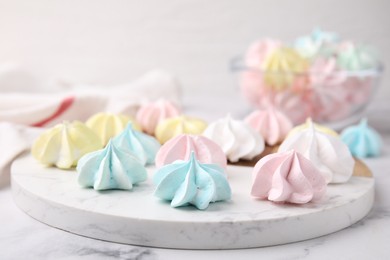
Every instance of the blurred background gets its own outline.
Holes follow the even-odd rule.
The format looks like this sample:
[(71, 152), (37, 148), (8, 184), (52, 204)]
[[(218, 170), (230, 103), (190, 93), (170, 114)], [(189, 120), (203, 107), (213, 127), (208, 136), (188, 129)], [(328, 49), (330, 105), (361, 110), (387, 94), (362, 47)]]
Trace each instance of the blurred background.
[[(39, 78), (58, 78), (75, 82), (108, 85), (118, 84), (131, 81), (151, 69), (160, 68), (166, 69), (179, 78), (184, 90), (184, 95), (213, 95), (230, 96), (238, 93), (235, 79), (229, 69), (229, 61), (235, 56), (243, 53), (249, 44), (256, 39), (267, 36), (278, 38), (285, 41), (291, 41), (298, 36), (308, 34), (315, 27), (337, 32), (344, 38), (359, 42), (371, 44), (377, 48), (385, 65), (390, 63), (390, 29), (389, 1), (321, 0), (288, 1), (274, 0), (226, 0), (222, 1), (192, 0), (183, 1), (177, 0), (166, 1), (150, 0), (139, 1), (117, 0), (113, 1), (105, 0), (88, 1), (84, 0), (36, 0), (32, 1), (16, 0), (10, 1), (0, 0), (0, 64), (8, 63), (19, 64)], [(376, 101), (384, 102), (390, 99), (389, 76), (385, 72), (380, 89), (375, 96)]]

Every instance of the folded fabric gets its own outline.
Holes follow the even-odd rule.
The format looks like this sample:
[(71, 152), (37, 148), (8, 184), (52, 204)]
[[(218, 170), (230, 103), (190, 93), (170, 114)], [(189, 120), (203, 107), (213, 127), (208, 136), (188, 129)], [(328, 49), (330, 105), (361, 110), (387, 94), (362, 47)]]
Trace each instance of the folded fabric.
[[(139, 106), (146, 101), (153, 101), (159, 98), (165, 98), (177, 103), (179, 102), (180, 94), (179, 87), (174, 77), (165, 71), (158, 70), (149, 72), (138, 80), (131, 83), (117, 86), (97, 86), (77, 84), (54, 85), (49, 93), (46, 86), (39, 87), (33, 77), (26, 76), (26, 72), (10, 67), (0, 67), (0, 167), (0, 179), (3, 174), (9, 174), (9, 167), (14, 158), (30, 147), (33, 140), (37, 137), (41, 127), (49, 127), (62, 122), (64, 120), (79, 120), (84, 121), (93, 114), (100, 112), (108, 112), (134, 115)], [(17, 92), (10, 92), (10, 86), (16, 86)], [(15, 82), (22, 77), (24, 86), (19, 82)], [(36, 92), (32, 92), (29, 82)]]

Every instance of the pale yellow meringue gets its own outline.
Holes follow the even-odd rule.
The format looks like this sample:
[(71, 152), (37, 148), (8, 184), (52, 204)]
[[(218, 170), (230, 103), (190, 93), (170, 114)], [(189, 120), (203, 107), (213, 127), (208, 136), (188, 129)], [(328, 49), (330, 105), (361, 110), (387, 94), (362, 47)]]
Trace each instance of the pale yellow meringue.
[(184, 116), (177, 116), (179, 117), (168, 118), (158, 124), (156, 128), (155, 135), (159, 142), (163, 144), (172, 138), (177, 136), (181, 134), (189, 134), (198, 135), (202, 133), (207, 126), (207, 123), (201, 119)]
[(265, 61), (262, 68), (264, 72), (264, 79), (267, 85), (276, 90), (282, 90), (290, 86), (293, 82), (296, 77), (296, 75), (304, 72), (308, 70), (309, 66), (309, 62), (298, 53), (298, 52), (291, 48), (286, 47), (278, 48), (272, 52)]
[(336, 132), (330, 128), (324, 126), (313, 122), (311, 118), (307, 118), (305, 123), (304, 123), (293, 128), (288, 134), (287, 138), (291, 136), (297, 134), (295, 133), (301, 132), (310, 128), (313, 123), (315, 130), (328, 135), (335, 136), (335, 137), (339, 136), (337, 132)]
[(122, 132), (130, 121), (134, 130), (141, 131), (141, 127), (133, 118), (123, 115), (119, 115), (107, 113), (98, 113), (89, 118), (86, 122), (86, 125), (94, 131), (99, 137), (103, 146), (105, 146), (111, 138), (116, 136)]
[(77, 165), (78, 160), (84, 155), (88, 153), (102, 148), (102, 145), (97, 135), (89, 128), (84, 124), (78, 121), (75, 121), (71, 123), (66, 122), (62, 124), (59, 124), (48, 130), (38, 137), (34, 143), (31, 152), (34, 158), (43, 164), (50, 166), (54, 165), (59, 168), (64, 169), (68, 169)]

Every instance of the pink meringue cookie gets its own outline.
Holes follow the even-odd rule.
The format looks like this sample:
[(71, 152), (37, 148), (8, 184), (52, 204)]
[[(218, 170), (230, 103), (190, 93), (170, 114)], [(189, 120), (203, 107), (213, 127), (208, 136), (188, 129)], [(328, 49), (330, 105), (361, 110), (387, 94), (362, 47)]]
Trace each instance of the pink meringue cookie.
[(276, 153), (263, 157), (255, 166), (253, 172), (253, 182), (251, 191), (251, 195), (257, 198), (264, 199), (276, 202), (287, 202), (299, 204), (307, 203), (311, 201), (318, 201), (325, 195), (326, 189), (326, 184), (325, 180), (313, 163), (297, 152), (291, 150), (289, 151)]
[(191, 152), (194, 152), (197, 159), (202, 163), (217, 164), (223, 168), (226, 168), (227, 164), (227, 160), (226, 156), (220, 146), (208, 138), (203, 136), (199, 136), (184, 134), (178, 136), (173, 138), (167, 142), (161, 147), (156, 156), (155, 162), (157, 169), (167, 164), (172, 163), (177, 160), (187, 160), (191, 157)]
[(264, 40), (259, 40), (251, 44), (248, 49), (245, 56), (245, 63), (247, 67), (261, 69), (263, 64), (266, 59), (275, 49), (279, 48), (283, 44), (279, 41), (274, 39), (262, 39)]
[(290, 119), (282, 112), (272, 106), (269, 106), (265, 109), (261, 110), (257, 110), (248, 115), (244, 120), (245, 122), (262, 135), (268, 145), (272, 146), (281, 142), (282, 142), (287, 135), (290, 130), (292, 129), (293, 125)]
[(270, 95), (269, 94), (270, 89), (268, 89), (263, 80), (263, 76), (262, 72), (253, 70), (243, 71), (240, 75), (240, 87), (242, 95), (253, 105), (257, 107), (268, 101)]
[(157, 124), (163, 120), (168, 118), (173, 117), (180, 115), (179, 109), (175, 105), (169, 101), (164, 99), (159, 99), (157, 102), (147, 103), (141, 106), (137, 113), (136, 118), (138, 122), (141, 126), (144, 132), (148, 134), (153, 135), (155, 131)]

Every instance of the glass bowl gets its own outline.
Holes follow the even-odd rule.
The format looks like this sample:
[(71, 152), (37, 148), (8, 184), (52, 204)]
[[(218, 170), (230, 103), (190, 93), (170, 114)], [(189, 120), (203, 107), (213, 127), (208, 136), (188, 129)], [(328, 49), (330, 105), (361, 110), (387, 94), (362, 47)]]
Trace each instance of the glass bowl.
[(379, 86), (381, 76), (384, 69), (383, 65), (379, 64), (376, 68), (358, 71), (310, 70), (304, 73), (289, 72), (283, 71), (265, 71), (255, 68), (251, 68), (246, 66), (242, 57), (236, 57), (231, 62), (231, 70), (236, 74), (237, 72), (241, 94), (250, 104), (256, 108), (263, 108), (267, 106), (272, 105), (282, 111), (296, 124), (303, 123), (307, 117), (311, 117), (314, 121), (328, 126), (338, 130), (359, 120), (362, 116), (373, 95)]

